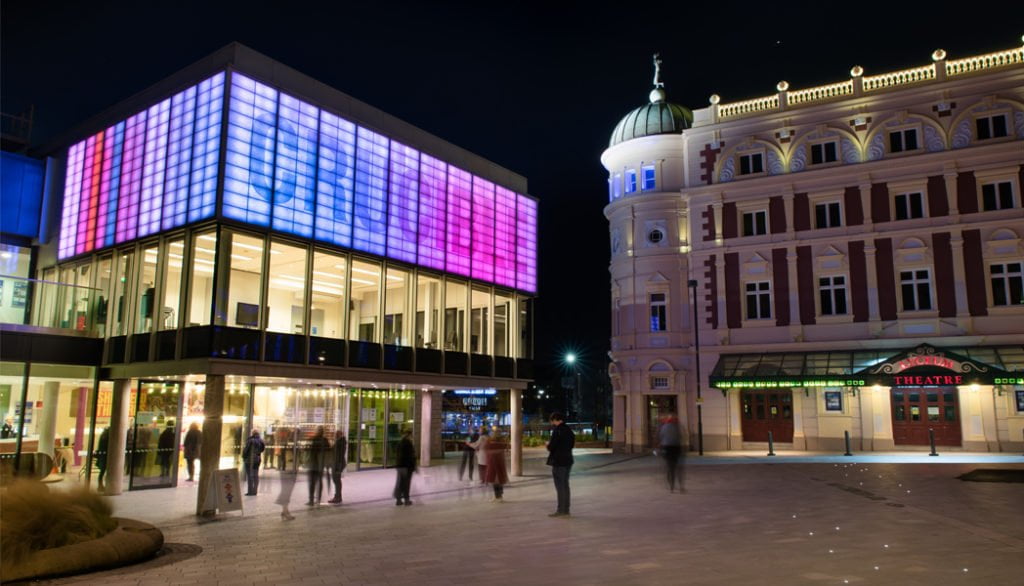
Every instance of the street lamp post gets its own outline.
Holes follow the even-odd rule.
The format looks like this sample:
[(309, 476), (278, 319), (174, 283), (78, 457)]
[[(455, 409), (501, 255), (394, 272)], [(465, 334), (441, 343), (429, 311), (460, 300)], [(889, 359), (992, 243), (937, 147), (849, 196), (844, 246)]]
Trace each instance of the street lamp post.
[(695, 346), (696, 399), (697, 409), (698, 443), (698, 451), (699, 455), (703, 455), (703, 435), (702, 412), (701, 384), (700, 373), (700, 352), (699, 337), (698, 314), (698, 295), (697, 291), (698, 281), (690, 279), (688, 283), (693, 293), (692, 297), (693, 311), (693, 327)]
[[(576, 386), (574, 390), (582, 398), (582, 394), (580, 386), (581, 384), (581, 374), (576, 362), (576, 355), (573, 353), (568, 353), (565, 357), (565, 362), (571, 366), (576, 376)], [(569, 394), (566, 392), (566, 411), (565, 416), (568, 421), (569, 415)]]

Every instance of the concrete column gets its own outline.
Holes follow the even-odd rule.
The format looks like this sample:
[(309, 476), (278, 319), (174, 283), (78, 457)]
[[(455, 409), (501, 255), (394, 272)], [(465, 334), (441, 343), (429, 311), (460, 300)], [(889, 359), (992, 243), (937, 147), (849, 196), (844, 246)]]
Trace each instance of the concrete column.
[[(805, 400), (808, 400), (802, 388), (795, 388), (791, 389), (792, 397), (794, 434), (793, 432), (793, 450), (807, 450), (807, 445), (803, 419), (804, 406)], [(815, 397), (810, 400), (816, 400)]]
[(57, 408), (59, 399), (60, 381), (46, 381), (44, 385), (42, 398), (43, 406), (39, 415), (38, 432), (38, 445), (37, 452), (48, 454), (54, 458), (54, 442), (56, 431)]
[(431, 464), (432, 432), (432, 415), (433, 393), (429, 391), (420, 393), (421, 400), (420, 431), (420, 451), (419, 466), (428, 468)]
[(523, 436), (522, 415), (522, 389), (511, 389), (510, 394), (511, 448), (511, 469), (510, 471), (512, 476), (522, 476), (522, 440)]
[(213, 487), (214, 477), (219, 465), (221, 446), (225, 392), (225, 380), (223, 375), (207, 375), (204, 396), (204, 420), (202, 428), (202, 440), (200, 452), (200, 464), (199, 485), (197, 493), (196, 515), (213, 516), (216, 512), (217, 504)]
[(126, 444), (129, 425), (129, 417), (131, 398), (131, 379), (120, 379), (114, 381), (114, 385), (111, 409), (110, 431), (108, 443), (107, 468), (105, 479), (105, 495), (117, 495), (121, 494), (124, 481)]

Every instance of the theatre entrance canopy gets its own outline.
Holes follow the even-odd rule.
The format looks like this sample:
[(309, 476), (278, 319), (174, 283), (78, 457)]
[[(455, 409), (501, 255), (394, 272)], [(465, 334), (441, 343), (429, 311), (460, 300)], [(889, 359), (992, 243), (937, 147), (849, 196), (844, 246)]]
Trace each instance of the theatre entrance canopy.
[(1024, 345), (988, 346), (940, 348), (925, 343), (895, 354), (890, 350), (839, 350), (816, 352), (723, 354), (709, 377), (710, 386), (722, 389), (779, 388), (895, 386), (1019, 385), (1024, 384)]

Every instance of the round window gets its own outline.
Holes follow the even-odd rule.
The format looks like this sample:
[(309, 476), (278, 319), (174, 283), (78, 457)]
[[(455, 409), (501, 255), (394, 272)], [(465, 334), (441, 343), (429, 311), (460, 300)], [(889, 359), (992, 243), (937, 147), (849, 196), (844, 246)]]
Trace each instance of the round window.
[(660, 243), (664, 238), (664, 233), (659, 229), (652, 229), (648, 234), (648, 238), (649, 242), (654, 243)]

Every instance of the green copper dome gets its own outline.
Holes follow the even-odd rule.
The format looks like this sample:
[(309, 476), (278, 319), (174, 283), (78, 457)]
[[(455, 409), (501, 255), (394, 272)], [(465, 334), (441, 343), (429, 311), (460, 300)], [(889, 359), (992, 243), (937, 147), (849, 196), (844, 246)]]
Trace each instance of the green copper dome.
[(629, 140), (641, 137), (672, 133), (677, 134), (691, 127), (693, 116), (689, 109), (666, 101), (664, 89), (656, 88), (651, 93), (649, 103), (635, 109), (622, 118), (613, 131), (609, 144), (610, 147)]

